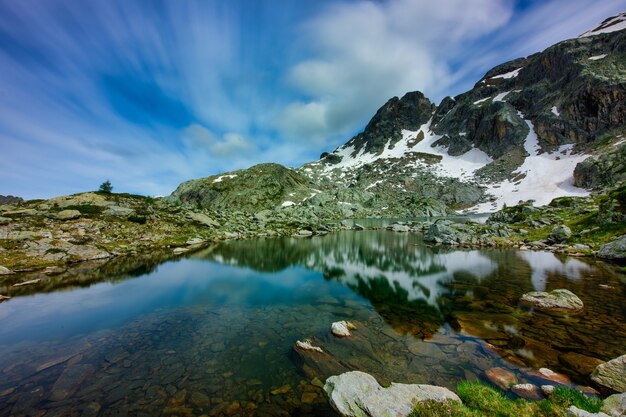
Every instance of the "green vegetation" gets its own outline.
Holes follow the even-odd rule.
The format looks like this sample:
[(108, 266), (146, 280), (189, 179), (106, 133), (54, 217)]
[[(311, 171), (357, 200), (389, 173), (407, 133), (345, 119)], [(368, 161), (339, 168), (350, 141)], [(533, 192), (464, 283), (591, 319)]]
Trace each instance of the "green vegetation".
[(495, 389), (480, 382), (461, 382), (457, 388), (458, 394), (464, 403), (428, 401), (417, 403), (411, 417), (515, 417), (522, 416), (553, 417), (562, 417), (566, 415), (567, 408), (573, 405), (583, 410), (594, 413), (599, 411), (601, 406), (601, 399), (589, 397), (578, 391), (564, 387), (557, 387), (552, 398), (539, 401), (529, 401), (522, 399), (510, 399)]
[(98, 191), (102, 192), (103, 193), (109, 194), (112, 192), (113, 188), (113, 187), (110, 181), (108, 180), (107, 180), (101, 184)]

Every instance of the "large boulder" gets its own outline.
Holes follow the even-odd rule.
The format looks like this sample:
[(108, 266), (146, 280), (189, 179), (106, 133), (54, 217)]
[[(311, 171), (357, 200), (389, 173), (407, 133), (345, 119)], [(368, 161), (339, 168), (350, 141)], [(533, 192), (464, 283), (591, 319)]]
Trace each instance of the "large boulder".
[(591, 379), (596, 383), (602, 386), (618, 392), (626, 392), (626, 354), (598, 366), (591, 375)]
[(79, 218), (81, 215), (80, 211), (76, 210), (62, 210), (56, 214), (55, 218), (59, 220), (70, 220)]
[(624, 235), (612, 242), (606, 244), (601, 247), (597, 255), (602, 258), (614, 260), (626, 260), (626, 235)]
[(369, 374), (357, 371), (352, 371), (328, 378), (323, 388), (328, 396), (331, 404), (342, 416), (351, 417), (400, 417), (407, 416), (413, 411), (415, 403), (428, 400), (461, 402), (460, 398), (454, 393), (446, 388), (428, 385), (412, 384), (400, 384), (392, 383), (388, 388), (384, 388)]
[(572, 231), (568, 226), (564, 225), (560, 225), (554, 227), (551, 231), (549, 237), (550, 241), (557, 243), (562, 243), (568, 240), (572, 235)]
[(626, 416), (626, 391), (625, 393), (617, 394), (612, 395), (605, 399), (602, 406), (601, 411), (613, 417), (617, 417)]
[(582, 311), (584, 305), (581, 299), (570, 291), (566, 289), (558, 289), (548, 292), (531, 292), (524, 294), (520, 300), (522, 304), (530, 306), (536, 309), (550, 313), (576, 313)]

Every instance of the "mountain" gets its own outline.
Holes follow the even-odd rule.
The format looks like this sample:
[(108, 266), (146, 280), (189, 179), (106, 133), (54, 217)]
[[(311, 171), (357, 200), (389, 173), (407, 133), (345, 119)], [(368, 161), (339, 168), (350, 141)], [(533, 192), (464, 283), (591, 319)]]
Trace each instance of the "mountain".
[(323, 218), (427, 216), (449, 214), (451, 209), (468, 212), (491, 212), (526, 201), (545, 206), (554, 198), (566, 196), (586, 196), (593, 190), (603, 190), (626, 181), (626, 12), (605, 20), (597, 27), (576, 38), (561, 42), (533, 55), (504, 63), (489, 70), (470, 90), (455, 97), (446, 97), (437, 106), (418, 91), (389, 99), (375, 114), (363, 131), (332, 152), (324, 152), (319, 159), (294, 170), (275, 164), (262, 164), (251, 168), (182, 183), (169, 199), (175, 202), (216, 210), (228, 208), (249, 213), (277, 209), (301, 216)]
[(491, 69), (468, 91), (455, 97), (447, 97), (436, 107), (420, 92), (408, 93), (401, 98), (394, 97), (381, 107), (364, 130), (334, 151), (322, 154), (320, 160), (304, 165), (299, 171), (321, 184), (334, 183), (341, 186), (385, 194), (413, 193), (439, 199), (457, 209), (469, 208), (473, 211), (494, 211), (505, 205), (514, 205), (521, 201), (532, 200), (539, 205), (545, 205), (555, 197), (587, 195), (589, 190), (612, 186), (624, 178), (626, 115), (626, 13), (605, 20), (596, 28), (576, 38), (561, 42), (540, 53), (510, 61)]

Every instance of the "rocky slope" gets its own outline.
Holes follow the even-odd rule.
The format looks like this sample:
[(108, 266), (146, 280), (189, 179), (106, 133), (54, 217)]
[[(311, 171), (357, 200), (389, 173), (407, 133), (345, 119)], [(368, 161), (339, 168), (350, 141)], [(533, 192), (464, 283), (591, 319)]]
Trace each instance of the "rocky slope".
[(473, 211), (494, 211), (505, 205), (514, 205), (521, 201), (534, 200), (536, 204), (545, 205), (555, 197), (588, 195), (588, 190), (617, 185), (624, 177), (623, 161), (626, 126), (626, 32), (622, 26), (626, 18), (623, 14), (609, 19), (597, 28), (574, 39), (563, 41), (539, 53), (502, 64), (492, 69), (469, 91), (454, 97), (446, 97), (437, 107), (419, 92), (407, 93), (404, 97), (391, 99), (381, 108), (363, 131), (333, 152), (323, 154), (320, 160), (303, 166), (300, 171), (314, 181), (398, 198), (407, 194), (426, 196), (440, 200), (457, 209), (471, 207)]

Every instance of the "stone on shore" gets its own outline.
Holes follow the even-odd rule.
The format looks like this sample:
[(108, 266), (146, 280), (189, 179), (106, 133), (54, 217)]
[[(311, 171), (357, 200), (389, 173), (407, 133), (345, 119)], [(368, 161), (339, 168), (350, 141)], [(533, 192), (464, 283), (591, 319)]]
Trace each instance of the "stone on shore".
[(591, 378), (594, 382), (602, 386), (618, 392), (626, 392), (626, 355), (623, 355), (598, 366), (592, 373)]
[(607, 414), (612, 417), (619, 417), (626, 416), (626, 392), (624, 393), (611, 395), (604, 400), (602, 406), (601, 411)]
[(551, 231), (549, 237), (550, 241), (556, 243), (562, 243), (568, 240), (572, 235), (572, 231), (568, 226), (564, 225), (560, 225), (554, 227)]
[(454, 393), (446, 388), (429, 385), (411, 384), (400, 384), (392, 383), (388, 388), (384, 388), (369, 374), (357, 371), (352, 371), (328, 378), (323, 388), (326, 393), (333, 408), (341, 415), (345, 417), (401, 417), (408, 416), (413, 410), (416, 402), (420, 402), (428, 400), (461, 402), (460, 398)]
[(581, 299), (570, 291), (566, 289), (558, 289), (548, 292), (530, 292), (523, 295), (521, 299), (521, 303), (532, 307), (539, 310), (551, 313), (576, 313), (582, 311), (584, 305)]
[(6, 275), (13, 274), (14, 272), (7, 268), (3, 266), (0, 266), (0, 275)]
[(511, 391), (520, 397), (531, 400), (541, 400), (543, 397), (541, 389), (537, 386), (533, 384), (527, 383), (525, 384), (516, 384), (511, 387)]
[(602, 412), (596, 413), (591, 413), (584, 410), (578, 408), (574, 406), (571, 406), (567, 409), (566, 413), (566, 417), (609, 417), (608, 415)]
[(612, 260), (626, 260), (626, 235), (624, 235), (612, 242), (606, 244), (601, 247), (598, 253), (599, 257)]

